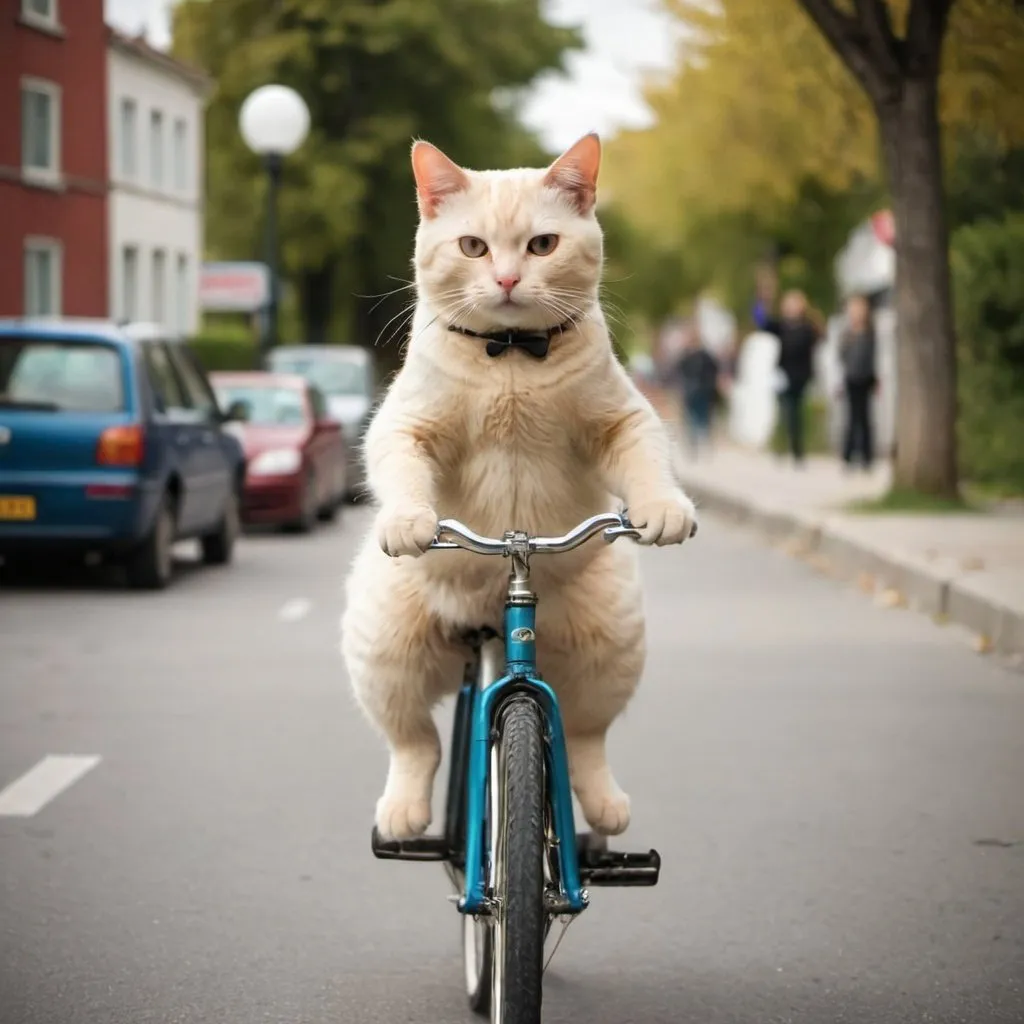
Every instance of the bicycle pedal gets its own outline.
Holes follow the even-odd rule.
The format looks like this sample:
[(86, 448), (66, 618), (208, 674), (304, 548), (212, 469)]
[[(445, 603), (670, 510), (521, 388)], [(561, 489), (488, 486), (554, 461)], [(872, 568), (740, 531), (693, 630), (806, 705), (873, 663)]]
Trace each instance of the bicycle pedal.
[(653, 849), (645, 853), (624, 853), (606, 850), (585, 848), (580, 851), (579, 864), (581, 880), (584, 884), (592, 886), (653, 886), (659, 883), (661, 856)]
[(440, 836), (424, 836), (406, 840), (383, 839), (375, 826), (371, 835), (371, 846), (374, 856), (380, 859), (420, 861), (447, 861), (450, 854), (446, 840)]

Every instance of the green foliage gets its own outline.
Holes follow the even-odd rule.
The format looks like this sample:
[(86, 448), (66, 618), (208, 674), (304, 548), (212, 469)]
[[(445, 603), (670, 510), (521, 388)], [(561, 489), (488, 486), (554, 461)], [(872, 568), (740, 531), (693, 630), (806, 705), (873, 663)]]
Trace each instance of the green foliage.
[[(560, 67), (564, 53), (581, 42), (577, 31), (546, 24), (538, 0), (333, 0), (183, 0), (174, 10), (174, 53), (208, 71), (218, 83), (208, 109), (207, 237), (211, 258), (260, 258), (265, 183), (258, 158), (248, 151), (237, 128), (239, 107), (250, 90), (272, 81), (295, 87), (311, 108), (311, 132), (301, 149), (286, 161), (280, 204), (283, 272), (300, 290), (307, 334), (325, 333), (333, 320), (339, 334), (368, 345), (402, 303), (388, 300), (369, 314), (370, 303), (352, 296), (378, 296), (395, 288), (394, 278), (406, 278), (416, 215), (408, 149), (414, 137), (427, 137), (467, 166), (493, 167), (542, 162), (547, 157), (514, 118), (517, 94), (541, 72)], [(503, 89), (505, 100), (499, 104), (492, 98)]]
[(222, 334), (204, 334), (189, 339), (188, 344), (207, 372), (252, 370), (260, 368), (260, 362), (258, 341), (253, 337)]
[(962, 474), (972, 482), (997, 485), (1024, 493), (1024, 214), (1013, 214), (1000, 221), (985, 220), (960, 229), (953, 237), (951, 262), (955, 288), (958, 337), (959, 382), (959, 438)]
[(947, 210), (952, 230), (982, 220), (1001, 220), (1009, 212), (1024, 211), (1024, 148), (1007, 148), (989, 133), (973, 130), (958, 132), (955, 152), (946, 178)]
[(846, 507), (849, 511), (861, 513), (899, 514), (919, 514), (930, 515), (948, 513), (966, 513), (978, 510), (961, 498), (951, 498), (926, 494), (919, 491), (894, 488), (879, 498), (852, 502)]

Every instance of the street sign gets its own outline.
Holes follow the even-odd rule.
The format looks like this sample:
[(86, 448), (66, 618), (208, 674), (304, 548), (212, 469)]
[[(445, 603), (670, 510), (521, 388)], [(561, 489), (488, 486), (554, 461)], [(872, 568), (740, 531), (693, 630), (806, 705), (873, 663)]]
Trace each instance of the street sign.
[(877, 239), (886, 246), (893, 247), (895, 243), (895, 227), (894, 218), (891, 210), (883, 210), (875, 213), (870, 218), (873, 231)]
[(202, 265), (199, 284), (199, 302), (203, 311), (238, 312), (254, 312), (265, 307), (269, 301), (270, 277), (266, 264), (255, 262), (207, 262)]

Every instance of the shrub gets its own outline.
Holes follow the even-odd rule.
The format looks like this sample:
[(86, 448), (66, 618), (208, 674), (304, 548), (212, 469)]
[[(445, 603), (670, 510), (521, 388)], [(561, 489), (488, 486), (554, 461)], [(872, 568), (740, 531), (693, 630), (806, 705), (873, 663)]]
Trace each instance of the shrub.
[(967, 481), (989, 485), (1007, 491), (1024, 492), (1024, 215), (1014, 214), (1001, 221), (985, 221), (961, 228), (953, 237), (951, 251), (958, 339), (959, 403), (958, 431), (961, 475)]
[(254, 338), (242, 336), (203, 334), (190, 339), (188, 344), (207, 372), (244, 370), (261, 369), (258, 343)]

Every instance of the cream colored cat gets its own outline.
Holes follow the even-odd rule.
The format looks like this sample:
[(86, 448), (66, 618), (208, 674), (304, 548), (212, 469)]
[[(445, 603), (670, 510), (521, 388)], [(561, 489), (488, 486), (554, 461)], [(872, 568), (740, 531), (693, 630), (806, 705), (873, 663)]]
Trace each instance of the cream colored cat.
[[(626, 505), (646, 544), (680, 543), (695, 523), (695, 506), (676, 485), (667, 435), (655, 413), (615, 359), (598, 299), (603, 239), (594, 211), (601, 143), (588, 134), (546, 170), (472, 171), (462, 169), (425, 141), (413, 145), (412, 156), (421, 218), (416, 238), (415, 266), (418, 301), (406, 358), (367, 434), (366, 451), (369, 484), (381, 508), (347, 579), (347, 607), (342, 620), (342, 649), (357, 699), (390, 745), (390, 766), (375, 821), (384, 837), (405, 838), (422, 833), (430, 823), (432, 786), (441, 752), (431, 707), (459, 686), (467, 651), (458, 644), (459, 629), (487, 624), (500, 630), (509, 567), (505, 560), (457, 552), (422, 553), (434, 537), (439, 517), (455, 517), (483, 535), (500, 536), (507, 528), (548, 535), (563, 533), (590, 515)], [(644, 624), (636, 548), (628, 541), (609, 546), (597, 539), (568, 554), (535, 558), (531, 564), (538, 611), (538, 666), (561, 700), (574, 789), (590, 827), (612, 835), (627, 828), (630, 808), (605, 759), (605, 733), (635, 692), (645, 659)], [(485, 333), (507, 328), (556, 328), (545, 359), (515, 348), (488, 356), (485, 340), (448, 329), (454, 327)]]

